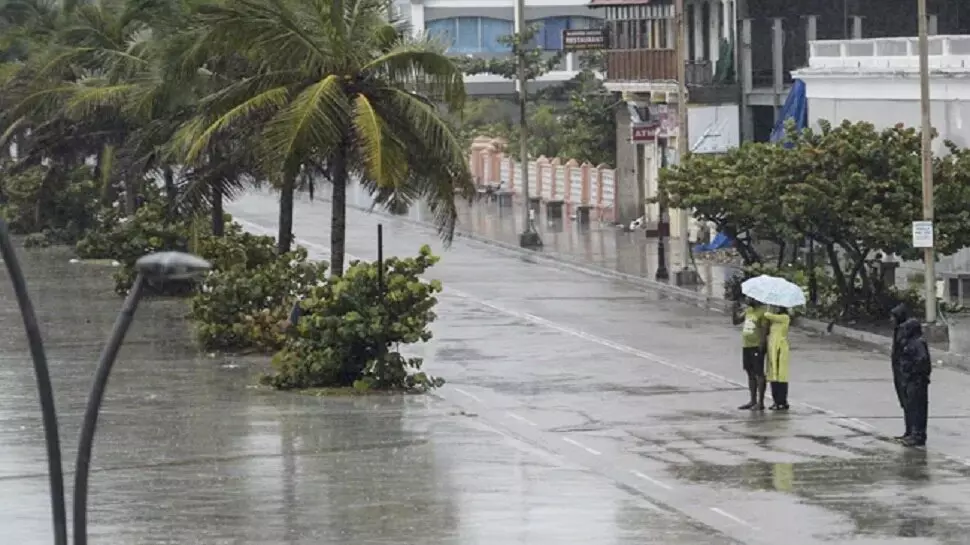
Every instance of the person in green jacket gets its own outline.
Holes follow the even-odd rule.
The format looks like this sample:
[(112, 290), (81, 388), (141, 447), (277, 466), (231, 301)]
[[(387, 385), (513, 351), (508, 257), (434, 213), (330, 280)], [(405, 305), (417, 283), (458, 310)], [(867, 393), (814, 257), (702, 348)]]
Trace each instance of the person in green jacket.
[(742, 367), (747, 376), (750, 396), (749, 402), (739, 407), (740, 410), (764, 410), (764, 400), (766, 387), (765, 366), (765, 353), (768, 324), (764, 317), (767, 308), (758, 301), (748, 298), (746, 308), (741, 308), (739, 301), (732, 314), (734, 326), (743, 324), (742, 331)]
[(789, 387), (789, 358), (790, 352), (788, 336), (791, 320), (788, 309), (780, 308), (776, 311), (765, 312), (764, 317), (769, 324), (769, 330), (767, 343), (766, 366), (766, 378), (770, 385), (772, 397), (775, 403), (769, 409), (782, 411), (789, 410), (788, 396)]

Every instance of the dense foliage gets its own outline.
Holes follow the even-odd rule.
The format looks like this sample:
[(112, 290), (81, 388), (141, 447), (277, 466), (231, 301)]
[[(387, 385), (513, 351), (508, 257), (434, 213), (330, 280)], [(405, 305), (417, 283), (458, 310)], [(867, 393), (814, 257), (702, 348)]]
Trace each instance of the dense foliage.
[(284, 324), (297, 297), (325, 280), (326, 263), (308, 261), (306, 249), (299, 248), (278, 256), (274, 251), (275, 241), (270, 237), (256, 237), (242, 238), (228, 237), (218, 240), (217, 248), (223, 257), (220, 265), (207, 275), (202, 282), (199, 293), (193, 297), (191, 304), (191, 317), (195, 323), (196, 338), (204, 348), (215, 350), (272, 352), (281, 348), (284, 337)]
[[(13, 0), (0, 7), (4, 38), (0, 46), (0, 147), (15, 165), (2, 171), (30, 173), (30, 185), (11, 180), (8, 189), (26, 199), (9, 205), (4, 214), (18, 221), (24, 230), (63, 229), (69, 242), (79, 237), (84, 226), (58, 225), (57, 195), (92, 190), (105, 209), (119, 203), (119, 215), (134, 216), (143, 194), (157, 184), (163, 186), (165, 203), (160, 218), (171, 222), (209, 212), (212, 233), (220, 236), (225, 228), (222, 204), (254, 181), (265, 181), (281, 191), (278, 249), (285, 253), (291, 246), (294, 193), (325, 180), (333, 182), (332, 275), (342, 273), (346, 185), (356, 179), (382, 204), (398, 211), (420, 198), (428, 203), (445, 239), (451, 236), (457, 214), (454, 198), (473, 195), (464, 149), (435, 104), (459, 111), (465, 98), (462, 74), (437, 42), (411, 35), (406, 25), (387, 19), (388, 4), (382, 0), (344, 0), (323, 3), (310, 0), (190, 0), (186, 2), (146, 2), (127, 0), (52, 3), (35, 0)], [(72, 173), (92, 162), (87, 176), (77, 177)]]
[[(543, 88), (527, 96), (526, 112), (528, 131), (527, 149), (530, 157), (545, 156), (549, 158), (574, 159), (580, 162), (615, 165), (616, 136), (614, 110), (617, 101), (597, 76), (597, 72), (603, 72), (603, 56), (598, 53), (579, 54), (579, 73), (569, 81)], [(466, 147), (477, 136), (501, 137), (508, 142), (508, 152), (518, 157), (520, 137), (519, 127), (518, 100), (489, 99), (470, 99), (456, 125)], [(529, 43), (536, 31), (534, 27), (523, 34), (527, 44), (519, 49), (517, 36), (507, 36), (499, 39), (525, 58), (527, 80), (531, 81), (553, 69), (563, 60), (561, 52), (550, 54)], [(471, 74), (487, 73), (500, 75), (513, 80), (517, 78), (517, 60), (514, 55), (507, 57), (479, 58), (465, 58), (455, 60), (465, 72)]]
[[(801, 245), (811, 239), (823, 252), (837, 297), (831, 314), (881, 317), (901, 294), (882, 285), (877, 261), (884, 254), (895, 254), (907, 259), (919, 259), (920, 253), (911, 247), (911, 221), (921, 218), (920, 133), (902, 125), (878, 131), (872, 124), (846, 122), (834, 127), (823, 122), (819, 130), (790, 131), (785, 145), (749, 143), (720, 156), (691, 155), (683, 165), (662, 172), (661, 183), (671, 206), (693, 209), (698, 220), (715, 222), (718, 230), (734, 238), (746, 265), (764, 262), (755, 242), (770, 240), (783, 248)], [(936, 189), (936, 248), (943, 256), (970, 244), (970, 217), (962, 207), (970, 198), (970, 180), (965, 170), (970, 164), (970, 152), (950, 146), (950, 156), (934, 158)]]
[(380, 389), (423, 390), (441, 385), (443, 381), (421, 372), (422, 358), (408, 357), (397, 350), (397, 346), (429, 341), (432, 335), (429, 326), (436, 316), (433, 309), (437, 302), (435, 294), (442, 290), (439, 281), (422, 282), (420, 278), (438, 259), (426, 245), (415, 258), (391, 258), (384, 262), (383, 281), (379, 282), (379, 266), (375, 263), (353, 262), (342, 277), (312, 288), (301, 304), (303, 315), (282, 349), (274, 358), (275, 373), (266, 380), (277, 388), (294, 388), (352, 386), (358, 389)]
[(23, 168), (9, 160), (0, 167), (0, 212), (13, 233), (37, 235), (27, 239), (27, 245), (74, 244), (96, 221), (99, 189), (93, 178), (90, 167), (82, 166), (64, 171), (53, 167), (35, 166)]

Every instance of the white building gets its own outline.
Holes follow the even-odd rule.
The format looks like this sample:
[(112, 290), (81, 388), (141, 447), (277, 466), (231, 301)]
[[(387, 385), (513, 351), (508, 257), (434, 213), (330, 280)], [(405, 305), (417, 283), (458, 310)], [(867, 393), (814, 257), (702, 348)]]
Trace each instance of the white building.
[[(820, 119), (837, 124), (844, 120), (873, 123), (878, 128), (889, 127), (899, 123), (919, 129), (921, 122), (918, 47), (918, 39), (911, 37), (847, 40), (817, 41), (811, 43), (808, 66), (792, 72), (793, 77), (802, 79), (806, 84), (809, 124), (815, 126)], [(950, 140), (962, 147), (970, 147), (970, 35), (944, 35), (929, 37), (931, 124), (941, 135), (934, 141), (934, 153), (944, 153), (944, 140)], [(959, 285), (970, 283), (970, 249), (964, 249), (951, 256), (942, 257), (937, 267), (938, 280), (943, 280), (943, 295), (948, 298), (964, 291)], [(900, 270), (905, 274), (923, 272), (921, 263), (902, 262)]]
[[(845, 120), (870, 122), (879, 127), (887, 127), (899, 123), (918, 128), (921, 120), (917, 38), (905, 38), (816, 41), (811, 43), (808, 67), (793, 71), (793, 76), (805, 81), (810, 125), (824, 119), (836, 124)], [(943, 151), (943, 140), (948, 139), (962, 147), (970, 147), (970, 35), (929, 37), (931, 124), (941, 135), (935, 142), (935, 152)]]
[[(452, 45), (449, 51), (454, 55), (492, 56), (510, 56), (510, 48), (499, 41), (500, 37), (514, 34), (514, 0), (411, 0), (405, 13), (416, 33), (427, 32), (441, 37)], [(534, 41), (551, 56), (562, 49), (562, 30), (567, 29), (578, 29), (594, 27), (601, 25), (600, 13), (588, 8), (589, 0), (527, 0), (526, 12), (527, 24), (540, 27)], [(514, 93), (514, 82), (495, 75), (483, 74), (465, 77), (469, 94), (483, 94), (490, 95)], [(579, 71), (575, 53), (570, 53), (561, 61), (556, 69), (538, 78), (538, 84), (557, 83), (571, 79)]]

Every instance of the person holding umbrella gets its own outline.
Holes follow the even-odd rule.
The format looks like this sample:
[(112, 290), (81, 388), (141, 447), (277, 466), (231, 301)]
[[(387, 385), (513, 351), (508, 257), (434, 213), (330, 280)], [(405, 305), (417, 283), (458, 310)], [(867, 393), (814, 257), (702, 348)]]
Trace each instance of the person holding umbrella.
[(805, 304), (806, 300), (802, 288), (784, 279), (762, 275), (745, 281), (742, 285), (742, 293), (750, 298), (772, 306), (778, 309), (763, 313), (763, 317), (769, 325), (766, 354), (766, 369), (765, 378), (771, 385), (772, 396), (774, 403), (770, 408), (774, 410), (788, 410), (789, 353), (790, 351), (788, 337), (791, 321), (791, 317), (788, 309)]
[(789, 356), (790, 350), (788, 336), (791, 320), (788, 309), (781, 307), (776, 311), (770, 310), (763, 315), (770, 325), (767, 344), (766, 361), (766, 379), (770, 385), (771, 393), (774, 403), (769, 410), (787, 411), (789, 407), (788, 401), (789, 381)]

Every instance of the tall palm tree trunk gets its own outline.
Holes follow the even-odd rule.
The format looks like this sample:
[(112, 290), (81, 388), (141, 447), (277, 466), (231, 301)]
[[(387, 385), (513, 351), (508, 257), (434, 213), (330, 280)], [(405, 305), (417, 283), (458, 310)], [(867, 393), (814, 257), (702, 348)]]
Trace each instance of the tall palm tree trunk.
[(281, 190), (280, 201), (278, 241), (277, 249), (280, 254), (290, 251), (292, 240), (292, 233), (294, 202), (294, 193), (296, 181), (296, 176), (288, 173), (284, 177)]
[(174, 178), (174, 171), (170, 166), (166, 166), (163, 171), (164, 184), (166, 199), (166, 220), (172, 220), (175, 216), (178, 196)]
[(133, 216), (137, 209), (137, 186), (129, 176), (125, 180), (124, 184), (125, 192), (125, 210), (126, 216)]
[(224, 194), (221, 183), (216, 182), (211, 184), (211, 194), (212, 204), (211, 215), (213, 235), (217, 237), (224, 236), (225, 229), (224, 206)]
[(344, 267), (346, 232), (346, 210), (348, 175), (346, 152), (346, 146), (342, 146), (335, 154), (332, 161), (331, 178), (333, 186), (332, 197), (331, 228), (331, 248), (330, 273), (332, 277), (342, 276)]

